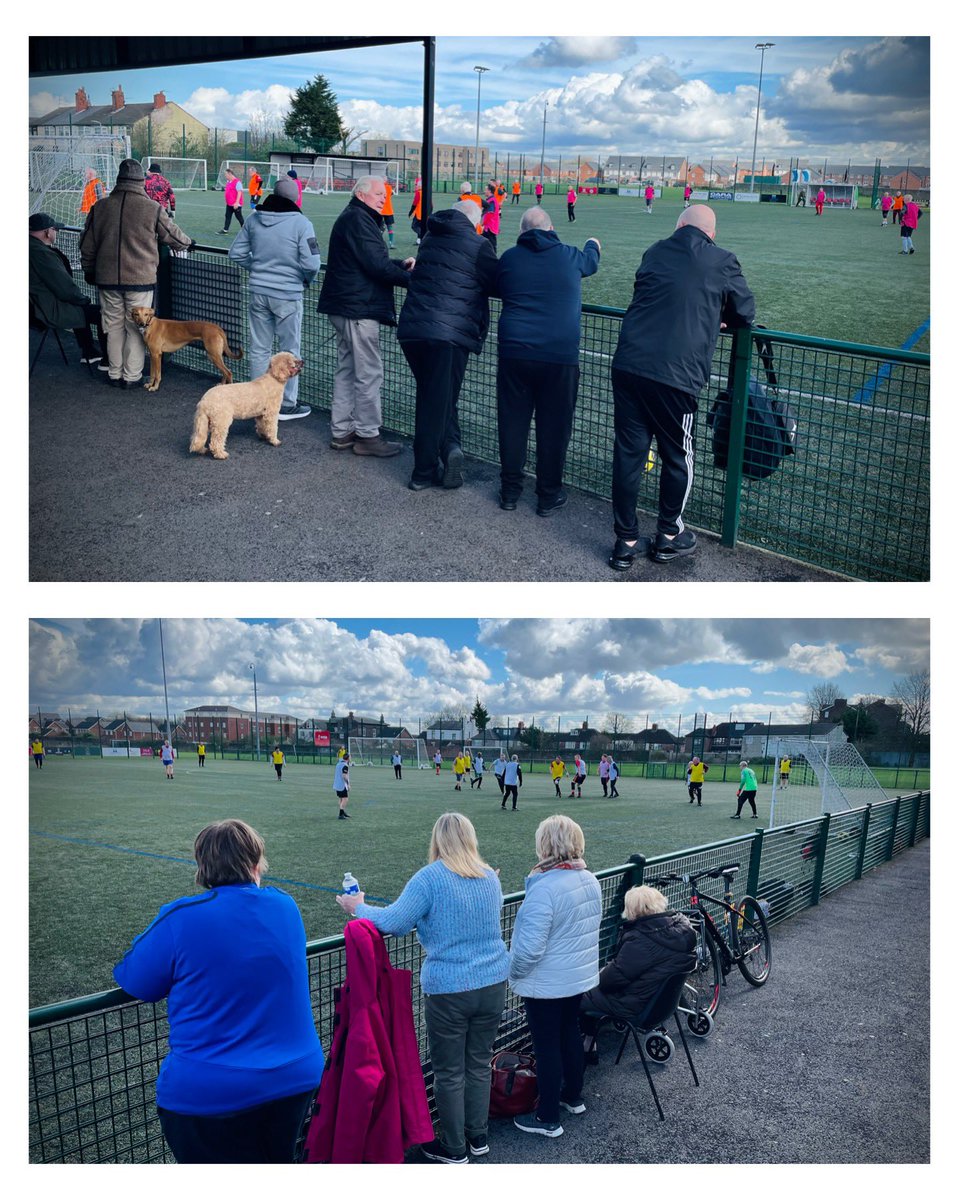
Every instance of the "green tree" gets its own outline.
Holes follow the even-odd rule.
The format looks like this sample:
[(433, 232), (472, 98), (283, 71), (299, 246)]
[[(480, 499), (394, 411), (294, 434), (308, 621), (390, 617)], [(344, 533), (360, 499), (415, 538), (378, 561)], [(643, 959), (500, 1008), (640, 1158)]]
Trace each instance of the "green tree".
[(480, 733), (484, 733), (490, 722), (490, 714), (477, 696), (475, 707), (469, 715)]
[(327, 153), (344, 136), (336, 98), (324, 76), (318, 74), (311, 82), (296, 90), (284, 122), (284, 131), (288, 136), (322, 154)]
[(530, 750), (536, 751), (542, 749), (544, 742), (544, 732), (541, 728), (534, 725), (524, 726), (521, 732), (517, 734), (517, 739), (529, 747)]
[(876, 720), (869, 712), (864, 704), (860, 703), (846, 709), (842, 715), (842, 723), (844, 732), (851, 743), (861, 742), (876, 736), (879, 728)]

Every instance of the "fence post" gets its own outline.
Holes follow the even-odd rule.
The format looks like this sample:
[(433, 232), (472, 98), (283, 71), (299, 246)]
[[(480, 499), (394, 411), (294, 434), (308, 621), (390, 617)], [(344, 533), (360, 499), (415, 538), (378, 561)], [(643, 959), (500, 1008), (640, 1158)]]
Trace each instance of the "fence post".
[(825, 813), (822, 819), (817, 837), (817, 859), (815, 867), (810, 902), (811, 907), (819, 904), (825, 864), (831, 818), (831, 814)]
[(758, 891), (762, 857), (764, 833), (764, 829), (758, 829), (753, 832), (750, 850), (750, 859), (747, 878), (746, 893), (751, 896), (756, 896)]
[(723, 501), (722, 544), (731, 547), (736, 545), (740, 515), (743, 458), (744, 454), (752, 346), (752, 335), (749, 328), (739, 328), (734, 331), (731, 351), (732, 363), (730, 395), (731, 407), (726, 476)]
[(631, 865), (630, 874), (630, 887), (641, 886), (643, 882), (646, 860), (645, 856), (638, 854), (629, 855), (628, 861)]
[(914, 807), (911, 821), (908, 842), (908, 846), (911, 847), (915, 846), (918, 825), (918, 821), (920, 809), (920, 795), (918, 792), (914, 798)]
[(863, 864), (872, 808), (872, 804), (868, 803), (865, 808), (862, 830), (861, 829), (860, 841), (854, 878), (859, 881), (862, 876)]
[(901, 796), (897, 796), (894, 803), (893, 817), (885, 857), (887, 862), (892, 859), (894, 852), (895, 840), (901, 804)]

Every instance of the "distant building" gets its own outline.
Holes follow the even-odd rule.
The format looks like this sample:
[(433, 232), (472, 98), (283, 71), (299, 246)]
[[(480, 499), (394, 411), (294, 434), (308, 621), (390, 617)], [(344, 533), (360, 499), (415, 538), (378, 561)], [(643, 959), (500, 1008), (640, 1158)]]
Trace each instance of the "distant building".
[(77, 89), (73, 106), (62, 106), (29, 121), (30, 135), (55, 138), (66, 137), (75, 132), (98, 132), (128, 136), (139, 144), (149, 145), (152, 155), (180, 157), (184, 142), (206, 148), (210, 134), (209, 128), (176, 103), (167, 101), (163, 90), (155, 93), (151, 102), (126, 102), (122, 85), (113, 90), (110, 105), (91, 105), (84, 87)]

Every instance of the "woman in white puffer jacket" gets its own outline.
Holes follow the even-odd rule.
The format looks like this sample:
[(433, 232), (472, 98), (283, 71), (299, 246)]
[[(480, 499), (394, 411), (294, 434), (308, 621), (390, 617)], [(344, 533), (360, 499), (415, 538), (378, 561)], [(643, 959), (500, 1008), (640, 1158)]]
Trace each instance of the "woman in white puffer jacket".
[(586, 1112), (582, 1096), (584, 1057), (578, 1018), (580, 996), (599, 982), (599, 930), (602, 912), (601, 887), (582, 859), (585, 846), (582, 828), (568, 817), (557, 814), (542, 821), (536, 832), (537, 865), (526, 880), (526, 896), (516, 916), (511, 944), (509, 984), (514, 993), (524, 998), (537, 1066), (539, 1097), (536, 1111), (516, 1117), (513, 1124), (524, 1131), (556, 1138), (564, 1132), (559, 1119), (560, 1107), (571, 1113)]

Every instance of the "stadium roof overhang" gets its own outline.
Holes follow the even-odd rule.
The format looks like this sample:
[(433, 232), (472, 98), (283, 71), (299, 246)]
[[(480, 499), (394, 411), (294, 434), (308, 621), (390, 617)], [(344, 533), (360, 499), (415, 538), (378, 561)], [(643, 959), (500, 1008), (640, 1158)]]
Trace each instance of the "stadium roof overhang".
[(29, 73), (32, 78), (86, 72), (144, 69), (196, 63), (285, 56), (408, 43), (421, 43), (424, 51), (423, 83), (422, 186), (424, 222), (429, 212), (433, 163), (433, 122), (435, 83), (435, 37), (360, 37), (338, 36), (312, 37), (153, 37), (98, 37), (30, 37), (29, 42)]

